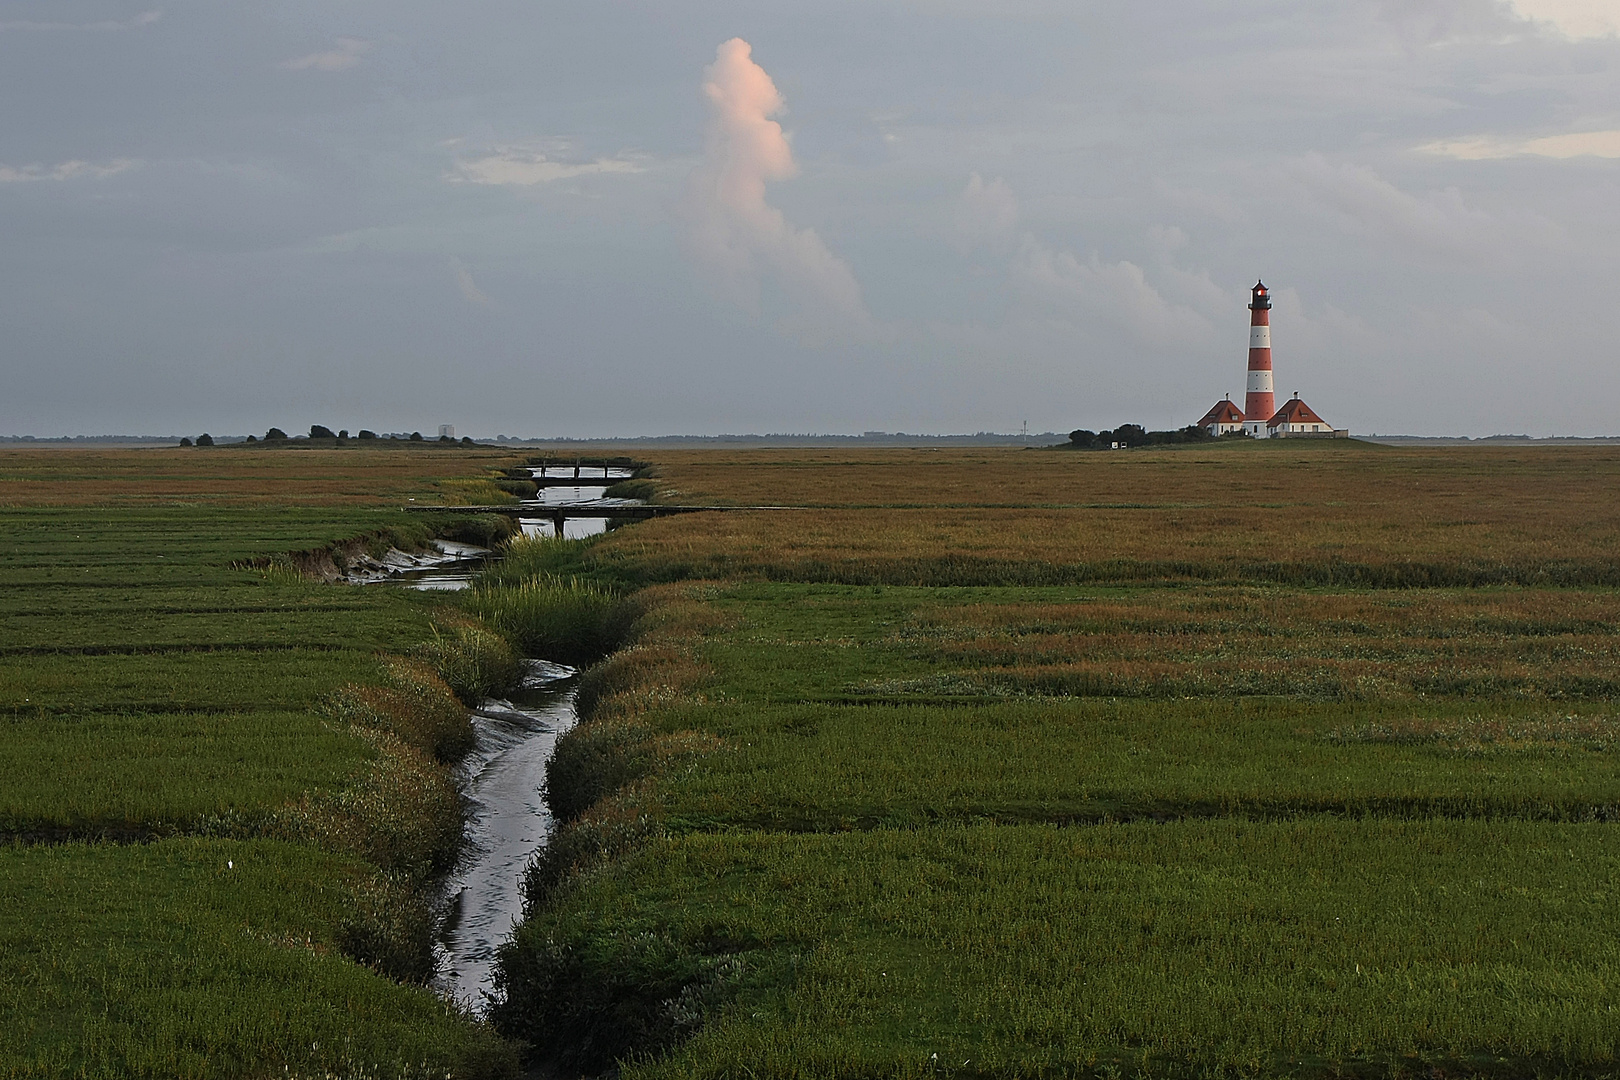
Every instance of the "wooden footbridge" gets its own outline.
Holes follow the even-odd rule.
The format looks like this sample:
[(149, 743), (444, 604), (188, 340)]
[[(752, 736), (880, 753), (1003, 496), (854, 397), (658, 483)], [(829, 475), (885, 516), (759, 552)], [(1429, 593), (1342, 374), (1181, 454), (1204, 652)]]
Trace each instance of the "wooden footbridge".
[(569, 518), (640, 520), (677, 514), (705, 512), (788, 511), (810, 509), (806, 507), (777, 506), (699, 505), (591, 501), (574, 503), (437, 506), (410, 506), (405, 508), (408, 512), (474, 514), (498, 514), (527, 520), (550, 520), (554, 525), (558, 536), (563, 535), (564, 522)]

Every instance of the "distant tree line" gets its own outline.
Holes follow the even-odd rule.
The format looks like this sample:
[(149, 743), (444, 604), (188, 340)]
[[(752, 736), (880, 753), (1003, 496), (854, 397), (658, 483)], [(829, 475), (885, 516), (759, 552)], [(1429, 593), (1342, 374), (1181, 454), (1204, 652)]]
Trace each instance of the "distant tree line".
[[(334, 431), (325, 425), (315, 424), (309, 428), (309, 438), (315, 440), (332, 440), (338, 445), (344, 445), (349, 438), (349, 431), (345, 429)], [(360, 429), (355, 438), (364, 441), (385, 439), (393, 441), (428, 442), (419, 431), (408, 434), (391, 434), (383, 437), (370, 429)], [(271, 426), (263, 437), (263, 442), (272, 444), (288, 441), (289, 437), (282, 428)], [(205, 432), (194, 441), (189, 437), (181, 439), (179, 445), (183, 447), (198, 446), (214, 446), (215, 440)], [(443, 443), (470, 446), (476, 445), (473, 439), (465, 437), (458, 440), (449, 436), (440, 436), (437, 441)], [(250, 435), (244, 440), (248, 443), (258, 443), (260, 438)]]
[(1174, 430), (1149, 431), (1136, 424), (1123, 424), (1114, 429), (1096, 432), (1086, 429), (1079, 429), (1069, 432), (1069, 446), (1083, 449), (1109, 449), (1117, 447), (1137, 447), (1209, 441), (1214, 438), (1205, 428), (1195, 424)]

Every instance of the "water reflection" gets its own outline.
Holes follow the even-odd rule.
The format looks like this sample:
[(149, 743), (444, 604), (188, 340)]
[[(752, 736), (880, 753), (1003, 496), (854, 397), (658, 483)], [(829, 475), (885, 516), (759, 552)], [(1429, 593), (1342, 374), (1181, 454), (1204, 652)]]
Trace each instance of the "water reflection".
[[(634, 470), (630, 467), (581, 465), (531, 466), (530, 473), (542, 483), (536, 498), (524, 500), (522, 505), (539, 507), (573, 505), (584, 503), (603, 505), (637, 505), (641, 500), (625, 499), (606, 499), (605, 492), (609, 485), (633, 477)], [(563, 538), (578, 539), (602, 533), (607, 530), (607, 520), (602, 518), (567, 518), (563, 526)], [(556, 525), (550, 518), (537, 517), (519, 517), (519, 523), (524, 535), (534, 537), (555, 537)]]
[(553, 832), (553, 820), (543, 800), (544, 768), (559, 736), (575, 723), (573, 668), (531, 659), (531, 672), (524, 688), (508, 700), (487, 700), (473, 714), (477, 747), (461, 764), (462, 788), (469, 801), (469, 815), (463, 856), (456, 872), (444, 883), (448, 914), (441, 937), (441, 961), (437, 983), (440, 991), (481, 1012), (487, 1005), (498, 946), (509, 937), (522, 908), (521, 884), (525, 867)]

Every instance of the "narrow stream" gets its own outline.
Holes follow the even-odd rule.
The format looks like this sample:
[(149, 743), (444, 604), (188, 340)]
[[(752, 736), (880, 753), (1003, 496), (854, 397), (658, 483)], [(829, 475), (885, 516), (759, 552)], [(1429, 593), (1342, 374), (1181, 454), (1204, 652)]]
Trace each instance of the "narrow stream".
[[(486, 699), (472, 714), (476, 746), (458, 766), (459, 784), (469, 803), (463, 854), (456, 870), (441, 885), (446, 914), (438, 945), (439, 967), (434, 986), (447, 996), (480, 1013), (487, 1010), (498, 947), (509, 938), (522, 909), (522, 882), (526, 867), (551, 834), (555, 825), (543, 798), (545, 766), (559, 737), (576, 723), (574, 668), (531, 658), (527, 677), (510, 699)], [(345, 579), (356, 584), (387, 583), (415, 589), (464, 590), (494, 552), (472, 545), (435, 540), (435, 551), (415, 554), (391, 552), (381, 560), (362, 559), (350, 567)], [(532, 471), (542, 483), (536, 498), (523, 503), (537, 507), (589, 501), (634, 504), (639, 500), (604, 500), (606, 486), (633, 475), (630, 468), (583, 466), (578, 484), (554, 485), (558, 479), (574, 480), (574, 466), (533, 467)], [(565, 537), (572, 539), (604, 532), (606, 519), (566, 520)], [(525, 536), (551, 536), (556, 531), (550, 518), (518, 519)]]
[(511, 700), (487, 700), (473, 713), (476, 747), (459, 766), (469, 811), (462, 857), (456, 871), (443, 884), (447, 915), (441, 935), (438, 990), (480, 1013), (487, 1005), (498, 946), (509, 937), (522, 909), (521, 885), (526, 866), (552, 833), (554, 823), (543, 799), (544, 770), (558, 739), (575, 722), (573, 668), (531, 659), (529, 675)]

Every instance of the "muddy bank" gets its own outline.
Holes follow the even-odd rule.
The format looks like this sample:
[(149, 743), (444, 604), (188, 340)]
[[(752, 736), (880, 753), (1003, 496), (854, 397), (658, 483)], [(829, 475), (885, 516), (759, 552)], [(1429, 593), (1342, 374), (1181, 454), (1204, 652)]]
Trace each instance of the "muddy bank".
[(332, 581), (358, 585), (388, 583), (423, 590), (457, 590), (469, 587), (474, 575), (494, 554), (491, 548), (449, 540), (432, 540), (428, 549), (412, 553), (392, 547), (379, 557), (364, 553), (352, 557), (340, 573), (334, 564), (333, 569), (338, 575)]

